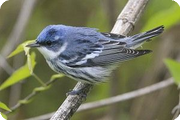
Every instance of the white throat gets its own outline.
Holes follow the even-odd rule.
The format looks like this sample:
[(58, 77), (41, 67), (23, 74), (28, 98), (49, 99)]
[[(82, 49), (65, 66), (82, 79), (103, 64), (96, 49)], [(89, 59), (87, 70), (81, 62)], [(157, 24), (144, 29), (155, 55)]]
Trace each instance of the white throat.
[(45, 47), (41, 46), (42, 47), (38, 47), (38, 49), (41, 53), (46, 59), (53, 59), (59, 56), (66, 48), (67, 47), (67, 43), (64, 43), (60, 49), (56, 52), (50, 50)]

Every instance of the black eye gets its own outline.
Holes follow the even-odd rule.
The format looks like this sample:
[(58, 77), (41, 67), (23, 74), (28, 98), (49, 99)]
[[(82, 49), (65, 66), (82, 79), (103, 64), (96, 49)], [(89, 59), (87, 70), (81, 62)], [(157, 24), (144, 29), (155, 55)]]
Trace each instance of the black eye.
[(50, 41), (46, 41), (46, 45), (50, 46), (51, 44), (52, 46), (52, 42)]

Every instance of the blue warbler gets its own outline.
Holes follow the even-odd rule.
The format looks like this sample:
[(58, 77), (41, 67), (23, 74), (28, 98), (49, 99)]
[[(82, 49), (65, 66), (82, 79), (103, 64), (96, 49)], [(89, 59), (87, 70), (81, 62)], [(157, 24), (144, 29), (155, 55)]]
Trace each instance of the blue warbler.
[(137, 50), (136, 48), (140, 47), (143, 43), (147, 41), (151, 38), (156, 36), (163, 32), (164, 28), (162, 25), (149, 31), (138, 34), (131, 36), (125, 36), (117, 34), (109, 33), (104, 33), (98, 32), (96, 28), (81, 27), (77, 27), (61, 25), (50, 25), (44, 28), (37, 38), (35, 43), (27, 45), (27, 47), (36, 47), (42, 54), (46, 60), (49, 66), (55, 71), (59, 73), (63, 73), (68, 76), (78, 81), (92, 84), (97, 83), (104, 82), (109, 77), (111, 73), (118, 65), (120, 63), (151, 52), (151, 50)]

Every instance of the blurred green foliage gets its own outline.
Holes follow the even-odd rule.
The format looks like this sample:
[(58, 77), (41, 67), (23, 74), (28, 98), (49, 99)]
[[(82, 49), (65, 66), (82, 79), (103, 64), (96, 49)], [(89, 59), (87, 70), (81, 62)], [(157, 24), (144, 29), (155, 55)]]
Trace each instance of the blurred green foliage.
[(166, 65), (170, 71), (173, 77), (176, 84), (179, 85), (180, 83), (180, 63), (175, 61), (175, 60), (170, 59), (166, 59), (165, 62)]
[[(107, 11), (107, 7), (109, 7), (108, 0), (90, 0), (56, 0), (52, 1), (48, 0), (41, 0), (37, 2), (32, 15), (27, 26), (23, 39), (35, 39), (42, 29), (46, 26), (50, 24), (62, 24), (76, 26), (82, 26), (93, 27), (98, 28), (102, 32), (110, 32), (112, 25), (110, 22), (110, 16)], [(19, 115), (18, 119), (22, 119), (40, 115), (51, 112), (56, 110), (60, 104), (64, 101), (65, 97), (65, 93), (72, 89), (76, 82), (66, 77), (58, 76), (62, 80), (57, 82), (51, 87), (39, 87), (39, 83), (29, 70), (27, 63), (24, 66), (24, 63), (20, 63), (23, 67), (19, 68), (16, 68), (16, 72), (9, 76), (8, 74), (3, 71), (3, 75), (0, 75), (0, 88), (1, 90), (5, 88), (18, 82), (22, 85), (20, 99), (22, 99), (32, 92), (36, 91), (41, 91), (41, 93), (36, 96), (33, 101), (27, 104), (19, 109)], [(141, 78), (143, 74), (147, 72), (149, 68), (153, 66), (154, 52), (153, 55), (149, 55), (123, 63), (120, 68), (116, 71), (116, 75), (112, 79), (116, 79), (115, 83), (117, 87), (112, 87), (113, 82), (109, 81), (100, 85), (96, 85), (89, 95), (86, 102), (94, 101), (109, 97), (116, 94), (119, 94), (136, 89), (139, 84)], [(169, 29), (179, 23), (180, 17), (180, 8), (176, 3), (169, 0), (151, 0), (148, 5), (146, 10), (140, 19), (136, 27), (135, 32), (148, 30), (160, 25), (165, 25), (165, 30)], [(0, 49), (5, 45), (9, 35), (14, 25), (20, 10), (23, 0), (11, 0), (5, 4), (0, 11), (1, 18), (0, 21)], [(54, 73), (48, 66), (41, 54), (35, 50), (37, 65), (33, 72), (40, 77), (43, 83), (53, 79), (53, 80), (57, 78), (57, 76), (51, 77)], [(77, 114), (73, 116), (72, 120), (90, 119), (88, 120), (97, 119), (102, 119), (109, 115), (112, 110), (111, 106), (100, 108), (95, 110), (82, 112)], [(128, 120), (130, 117), (131, 101), (127, 101), (116, 105), (116, 109), (118, 113), (118, 119)], [(113, 6), (115, 9), (114, 13), (118, 18), (118, 15), (128, 0), (113, 0), (114, 2)], [(0, 100), (7, 104), (8, 104), (11, 89), (8, 88), (0, 92)], [(153, 49), (156, 49), (154, 44), (158, 43), (158, 39), (152, 43), (143, 46), (144, 48), (148, 46)], [(18, 47), (17, 51), (10, 55), (10, 57), (24, 50), (22, 46)], [(8, 59), (8, 61), (13, 67), (14, 61), (14, 57)], [(173, 71), (177, 72), (172, 64), (168, 64), (170, 69), (173, 69)], [(112, 95), (113, 88), (116, 92)], [(22, 56), (22, 54), (18, 54), (17, 56)], [(25, 103), (26, 101), (20, 101)]]
[(177, 13), (180, 13), (180, 10), (178, 5), (176, 4), (172, 6), (170, 6), (170, 8), (158, 12), (149, 19), (146, 24), (143, 28), (142, 31), (144, 31), (160, 25), (164, 25), (167, 30), (168, 28), (173, 26), (173, 25), (178, 23), (180, 20), (180, 15), (177, 15)]

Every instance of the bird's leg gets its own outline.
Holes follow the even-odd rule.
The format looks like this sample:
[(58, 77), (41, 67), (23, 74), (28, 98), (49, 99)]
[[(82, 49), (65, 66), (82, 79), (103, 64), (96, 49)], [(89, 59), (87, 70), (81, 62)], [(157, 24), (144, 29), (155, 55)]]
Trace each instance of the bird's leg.
[(80, 95), (85, 98), (86, 98), (86, 97), (90, 88), (91, 90), (93, 88), (93, 84), (87, 84), (89, 83), (85, 84), (84, 82), (83, 87), (81, 83), (81, 85), (82, 86), (77, 88), (73, 90), (72, 90), (67, 93), (66, 92), (66, 96), (71, 95)]
[(83, 90), (85, 87), (80, 88), (82, 89), (76, 90), (71, 90), (65, 94), (67, 95), (65, 96), (72, 95), (78, 95), (83, 94), (81, 95), (86, 96), (83, 92), (85, 91)]

